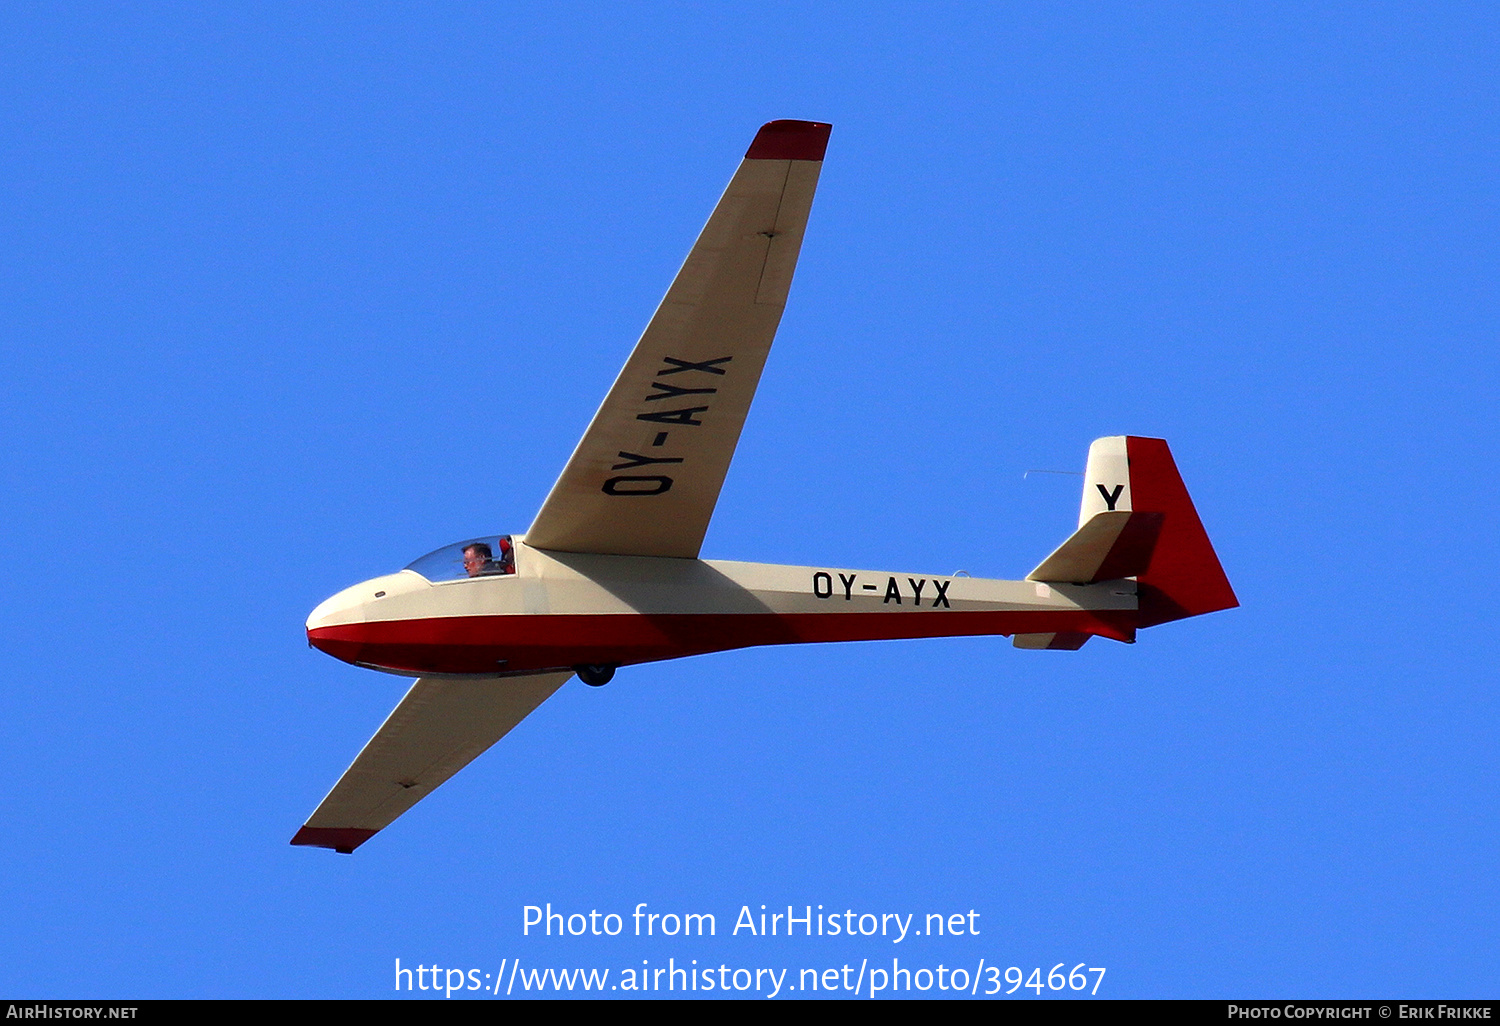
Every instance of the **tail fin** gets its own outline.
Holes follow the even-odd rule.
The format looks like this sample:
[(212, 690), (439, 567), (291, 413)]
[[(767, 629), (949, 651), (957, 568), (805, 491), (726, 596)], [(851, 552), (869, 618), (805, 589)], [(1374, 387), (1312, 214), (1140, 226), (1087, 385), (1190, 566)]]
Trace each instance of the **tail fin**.
[(1089, 451), (1078, 531), (1027, 577), (1033, 581), (1095, 581), (1130, 576), (1137, 577), (1141, 628), (1239, 605), (1164, 440), (1129, 436), (1096, 439)]

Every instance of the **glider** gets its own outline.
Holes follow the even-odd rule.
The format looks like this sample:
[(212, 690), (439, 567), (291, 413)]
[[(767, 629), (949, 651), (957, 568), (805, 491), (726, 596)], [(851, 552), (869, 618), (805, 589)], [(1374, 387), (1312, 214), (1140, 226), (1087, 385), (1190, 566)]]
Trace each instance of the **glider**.
[(700, 549), (788, 295), (831, 127), (807, 121), (774, 121), (761, 128), (675, 279), (526, 534), (472, 538), (437, 550), (400, 571), (347, 588), (316, 607), (306, 624), (310, 645), (354, 665), (418, 679), (291, 841), (350, 853), (505, 735), (575, 674), (588, 685), (604, 685), (621, 666), (759, 645), (1004, 634), (1024, 649), (1077, 649), (1093, 636), (1132, 643), (1138, 629), (1238, 605), (1164, 440), (1130, 436), (1100, 438), (1089, 448), (1077, 531), (1022, 581), (699, 559)]

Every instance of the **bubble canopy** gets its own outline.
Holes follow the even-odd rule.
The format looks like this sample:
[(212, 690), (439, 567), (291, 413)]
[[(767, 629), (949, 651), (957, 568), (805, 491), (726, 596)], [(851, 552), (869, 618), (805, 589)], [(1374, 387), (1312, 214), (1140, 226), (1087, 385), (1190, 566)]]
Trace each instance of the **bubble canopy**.
[(445, 546), (419, 558), (403, 569), (415, 572), (433, 583), (479, 577), (509, 576), (515, 573), (514, 547), (510, 535), (480, 537)]

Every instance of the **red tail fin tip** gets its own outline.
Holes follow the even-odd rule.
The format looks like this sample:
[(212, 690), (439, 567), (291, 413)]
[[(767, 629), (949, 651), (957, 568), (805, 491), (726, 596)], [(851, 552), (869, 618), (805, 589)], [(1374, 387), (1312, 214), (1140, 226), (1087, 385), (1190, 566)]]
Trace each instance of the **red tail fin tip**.
[(1235, 607), (1239, 604), (1183, 482), (1166, 441), (1161, 439), (1125, 436), (1131, 510), (1163, 514), (1159, 533), (1146, 570), (1137, 575), (1141, 627)]

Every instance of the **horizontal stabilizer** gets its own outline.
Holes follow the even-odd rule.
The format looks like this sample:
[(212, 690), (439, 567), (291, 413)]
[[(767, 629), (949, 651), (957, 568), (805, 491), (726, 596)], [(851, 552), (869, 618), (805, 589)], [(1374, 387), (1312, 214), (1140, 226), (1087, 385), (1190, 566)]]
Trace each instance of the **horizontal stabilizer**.
[(1135, 576), (1146, 572), (1164, 520), (1162, 513), (1133, 512), (1126, 509), (1095, 513), (1066, 541), (1027, 576), (1027, 580), (1052, 583), (1071, 583), (1086, 584)]

